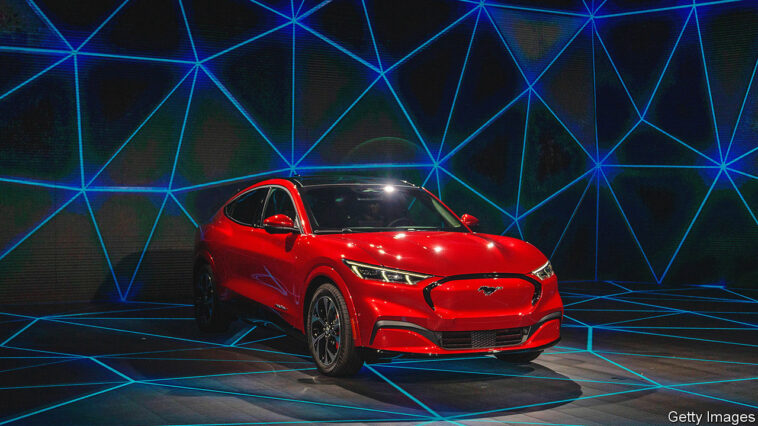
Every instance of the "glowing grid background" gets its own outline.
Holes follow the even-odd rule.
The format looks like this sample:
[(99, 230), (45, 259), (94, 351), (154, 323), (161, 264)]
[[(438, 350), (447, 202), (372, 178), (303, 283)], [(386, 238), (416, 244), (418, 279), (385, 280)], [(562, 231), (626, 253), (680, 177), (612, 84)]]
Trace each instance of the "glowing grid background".
[(96, 1), (73, 6), (65, 1), (0, 1), (0, 185), (3, 226), (0, 232), (0, 296), (7, 302), (30, 300), (177, 300), (188, 296), (192, 235), (197, 224), (209, 218), (220, 202), (251, 181), (265, 176), (334, 172), (404, 177), (435, 191), (458, 213), (470, 212), (482, 219), (482, 231), (523, 237), (548, 253), (563, 280), (606, 279), (660, 283), (704, 283), (742, 287), (756, 286), (758, 269), (752, 267), (758, 250), (758, 88), (753, 85), (758, 56), (758, 4), (752, 1), (509, 1), (499, 2), (407, 0), (361, 1)]

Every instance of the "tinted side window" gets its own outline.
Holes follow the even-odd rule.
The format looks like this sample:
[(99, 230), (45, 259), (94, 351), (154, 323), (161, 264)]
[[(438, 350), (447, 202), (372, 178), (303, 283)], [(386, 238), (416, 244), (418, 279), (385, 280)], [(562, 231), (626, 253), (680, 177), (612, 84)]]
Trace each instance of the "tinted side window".
[(291, 199), (287, 191), (281, 188), (273, 188), (266, 205), (266, 209), (264, 215), (264, 219), (277, 214), (284, 214), (294, 221), (297, 219), (295, 209)]
[(231, 218), (243, 224), (250, 225), (259, 226), (261, 221), (261, 215), (268, 190), (268, 188), (261, 188), (244, 195), (229, 205), (227, 207), (226, 214)]

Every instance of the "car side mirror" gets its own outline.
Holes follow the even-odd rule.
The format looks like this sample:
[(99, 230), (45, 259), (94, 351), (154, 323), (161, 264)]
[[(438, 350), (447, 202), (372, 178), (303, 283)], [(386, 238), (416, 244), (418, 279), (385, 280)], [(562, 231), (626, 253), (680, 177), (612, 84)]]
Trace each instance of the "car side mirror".
[(294, 223), (292, 219), (286, 215), (282, 214), (277, 214), (266, 218), (263, 222), (263, 227), (267, 232), (272, 233), (285, 233), (296, 232), (297, 230)]
[(473, 215), (467, 214), (463, 214), (461, 217), (461, 221), (468, 227), (470, 228), (475, 227), (479, 224), (479, 220), (475, 217)]

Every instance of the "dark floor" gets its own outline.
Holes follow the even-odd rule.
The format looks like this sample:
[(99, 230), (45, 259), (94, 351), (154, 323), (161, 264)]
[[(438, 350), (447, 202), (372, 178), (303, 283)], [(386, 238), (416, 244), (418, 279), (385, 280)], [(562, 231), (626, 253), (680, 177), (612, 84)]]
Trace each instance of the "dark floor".
[(436, 423), (475, 424), (483, 422), (542, 424), (576, 424), (667, 423), (670, 411), (758, 415), (758, 291), (705, 287), (663, 288), (654, 285), (606, 283), (562, 283), (561, 288), (567, 308), (563, 341), (529, 366), (512, 366), (487, 356), (448, 360), (413, 360), (401, 358), (364, 368), (357, 377), (336, 379), (320, 376), (298, 342), (273, 328), (239, 323), (227, 334), (212, 337), (197, 331), (188, 306), (144, 303), (87, 305), (4, 306), (0, 317), (0, 423), (51, 424), (212, 424), (365, 422), (419, 424)]

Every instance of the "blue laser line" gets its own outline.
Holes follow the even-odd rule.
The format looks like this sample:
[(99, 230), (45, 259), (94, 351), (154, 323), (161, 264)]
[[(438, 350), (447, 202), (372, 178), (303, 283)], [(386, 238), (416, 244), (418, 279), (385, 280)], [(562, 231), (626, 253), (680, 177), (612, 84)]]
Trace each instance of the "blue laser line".
[(722, 321), (734, 323), (746, 326), (753, 328), (758, 328), (758, 324), (744, 322), (730, 319), (709, 314), (702, 312), (686, 310), (668, 307), (647, 303), (630, 300), (622, 299), (618, 299), (614, 297), (602, 297), (609, 300), (638, 305), (643, 306), (654, 307), (666, 310), (671, 311), (714, 319)]
[(595, 156), (593, 160), (596, 164), (599, 162), (599, 142), (597, 120), (598, 113), (597, 108), (597, 93), (596, 70), (597, 67), (596, 62), (595, 48), (597, 33), (594, 19), (591, 23), (592, 67), (593, 93), (593, 115), (595, 151)]
[(392, 65), (383, 72), (389, 73), (418, 52), (420, 51), (453, 28), (472, 14), (477, 11), (477, 8), (473, 8), (467, 12), (436, 34), (414, 49)]
[[(299, 14), (299, 9), (298, 11), (298, 15), (296, 19), (300, 20), (305, 18), (309, 16), (319, 10), (326, 5), (332, 2), (332, 0), (324, 0), (312, 8), (308, 10), (302, 14)], [(299, 8), (303, 8), (302, 7), (306, 0), (302, 0), (301, 4)]]
[(169, 192), (172, 189), (178, 162), (185, 133), (187, 121), (191, 107), (196, 84), (199, 68), (195, 66), (192, 83), (183, 120), (179, 138), (177, 145), (176, 154), (174, 159), (168, 187)]
[(583, 145), (573, 133), (567, 126), (559, 117), (542, 97), (533, 87), (531, 90), (540, 101), (556, 120), (565, 130), (591, 161), (595, 163), (596, 160)]
[(274, 400), (321, 406), (364, 411), (385, 413), (390, 414), (412, 417), (416, 418), (420, 417), (422, 418), (427, 416), (410, 413), (395, 412), (391, 411), (371, 408), (321, 402), (273, 396), (222, 390), (196, 387), (176, 385), (164, 383), (146, 382), (138, 382), (143, 384), (189, 390), (203, 392), (217, 393), (247, 397), (261, 399)]
[[(640, 242), (634, 230), (615, 193), (610, 182), (604, 172), (600, 168), (600, 173), (608, 186), (610, 192), (623, 218), (638, 247), (650, 270), (652, 275), (656, 281), (660, 283), (661, 279), (658, 278), (651, 263)], [(599, 191), (599, 185), (598, 187), (598, 193)]]
[[(627, 386), (644, 387), (648, 387), (648, 384), (636, 383), (623, 383), (608, 381), (562, 377), (546, 376), (527, 374), (520, 374), (504, 373), (497, 371), (481, 371), (441, 368), (419, 367), (395, 365), (399, 363), (392, 363), (388, 364), (372, 364), (372, 366), (380, 366), (383, 368), (390, 368), (406, 370), (413, 370), (446, 373), (453, 373), (479, 375), (502, 377), (512, 377), (533, 379), (540, 380), (544, 380), (567, 381), (585, 383), (594, 383), (611, 384)], [(580, 351), (570, 351), (566, 353), (587, 352), (584, 350)]]
[(73, 50), (73, 47), (69, 44), (68, 40), (64, 37), (58, 29), (49, 19), (42, 11), (33, 0), (27, 0), (28, 4), (31, 6), (34, 11), (44, 22), (64, 43), (69, 49)]
[(108, 252), (106, 247), (100, 230), (92, 208), (86, 192), (83, 192), (83, 196), (95, 230), (110, 272), (119, 297), (119, 299), (123, 298), (119, 283)]
[(298, 167), (298, 166), (305, 158), (331, 131), (353, 108), (371, 89), (382, 77), (377, 77), (348, 107), (327, 129), (309, 148), (300, 158), (297, 162), (294, 163), (294, 167)]
[(511, 219), (515, 221), (516, 219), (512, 214), (508, 212), (497, 204), (490, 200), (485, 196), (475, 189), (453, 174), (443, 167), (439, 166), (438, 169), (439, 169), (462, 185), (470, 191), (494, 207), (502, 213)]
[[(520, 201), (522, 189), (525, 153), (526, 153), (527, 145), (528, 128), (531, 105), (532, 92), (530, 89), (527, 99), (527, 107), (525, 120), (524, 127), (524, 132), (522, 144), (522, 149), (519, 172), (519, 177), (517, 193), (517, 197), (515, 215), (517, 217), (519, 216), (520, 206)], [(518, 228), (518, 222), (517, 225)]]
[(194, 41), (190, 28), (187, 18), (185, 9), (183, 5), (183, 0), (176, 0), (179, 4), (183, 20), (191, 46), (196, 63), (199, 59)]
[(568, 220), (566, 225), (563, 230), (552, 251), (549, 258), (552, 260), (569, 227), (573, 220), (590, 187), (592, 184), (592, 180), (590, 179), (582, 194), (579, 199)]
[(64, 209), (83, 193), (78, 191), (76, 194), (42, 221), (38, 224), (29, 232), (20, 239), (15, 243), (5, 250), (0, 256), (0, 261), (4, 258), (11, 252), (30, 237), (38, 230)]
[(646, 120), (643, 120), (646, 124), (673, 140), (692, 151), (702, 157), (715, 164), (720, 165), (721, 163), (709, 157), (698, 150), (689, 145), (673, 135), (667, 132), (661, 128), (654, 124)]
[(641, 119), (635, 123), (620, 139), (612, 148), (603, 158), (598, 164), (604, 165), (604, 163), (613, 153), (631, 134), (644, 120)]
[(436, 160), (434, 156), (431, 152), (423, 137), (417, 128), (410, 115), (386, 76), (385, 73), (382, 77), (394, 98), (407, 120), (414, 132), (418, 138), (427, 154), (432, 162), (435, 162)]
[(480, 18), (482, 9), (479, 8), (469, 42), (461, 69), (456, 88), (447, 119), (438, 151), (435, 161), (438, 162), (441, 155), (448, 132), (450, 123), (454, 112), (457, 100), (470, 55), (471, 48), (473, 44)]
[(65, 56), (56, 62), (50, 65), (11, 89), (0, 96), (0, 100), (1, 100), (25, 86), (59, 65), (68, 59), (73, 55), (70, 54)]
[(152, 227), (145, 244), (142, 250), (134, 271), (130, 280), (129, 284), (123, 294), (121, 300), (127, 299), (133, 284), (145, 255), (151, 241), (168, 199), (168, 193), (163, 198), (163, 200), (160, 208)]
[[(295, 101), (296, 61), (296, 29), (295, 25), (292, 25), (292, 60), (291, 83), (291, 157), (290, 164), (295, 164), (295, 115), (296, 105)], [(291, 0), (293, 13), (294, 17), (294, 2)]]
[(418, 405), (426, 411), (436, 418), (441, 419), (443, 418), (439, 414), (410, 393), (382, 374), (372, 366), (366, 363), (365, 367), (374, 374), (404, 395), (409, 399)]
[(383, 66), (374, 34), (372, 25), (369, 16), (365, 2), (365, 0), (361, 0), (362, 7), (372, 42), (372, 45), (377, 59), (377, 63), (379, 67), (380, 72), (384, 73)]
[[(720, 134), (717, 122), (714, 106), (707, 64), (703, 47), (702, 37), (699, 20), (698, 9), (693, 6), (693, 11), (695, 15), (695, 21), (698, 35), (698, 39), (706, 84), (710, 106), (714, 129), (720, 161), (723, 162), (724, 158), (721, 146), (720, 138)], [(693, 0), (693, 5), (695, 4), (695, 1)]]
[[(594, 178), (596, 185), (596, 200), (595, 235), (595, 252), (594, 277), (596, 281), (598, 278), (598, 270), (599, 236), (600, 210), (600, 175), (602, 172), (602, 168), (598, 167), (596, 170)], [(591, 181), (593, 179), (588, 179)]]
[(705, 394), (689, 391), (682, 389), (669, 386), (665, 388), (694, 395), (716, 400), (733, 404), (743, 406), (749, 407), (754, 409), (758, 409), (758, 405), (753, 405), (735, 401), (723, 398)]
[(509, 102), (500, 110), (491, 117), (483, 124), (443, 157), (441, 160), (436, 162), (441, 164), (446, 161), (477, 136), (493, 122), (497, 119), (504, 113), (522, 97), (531, 90), (527, 88)]
[(75, 56), (81, 56), (101, 58), (135, 61), (167, 63), (179, 65), (195, 65), (194, 61), (178, 59), (158, 57), (154, 57), (134, 55), (116, 54), (99, 52), (85, 51), (78, 51)]
[(494, 3), (489, 3), (485, 2), (484, 5), (487, 7), (492, 7), (506, 9), (540, 13), (561, 15), (585, 18), (589, 18), (591, 16), (588, 14), (578, 13), (555, 9), (529, 7), (510, 4)]
[(569, 188), (586, 177), (589, 174), (594, 172), (594, 169), (589, 169), (579, 176), (546, 198), (529, 209), (518, 217), (519, 220), (527, 216), (532, 213)]
[(9, 337), (1, 343), (0, 342), (0, 346), (4, 346), (11, 341), (16, 337), (25, 331), (32, 326), (37, 323), (38, 319), (34, 319), (28, 324), (23, 327)]
[(379, 74), (383, 73), (375, 66), (343, 46), (333, 41), (329, 38), (305, 24), (300, 21), (295, 21), (297, 25), (301, 27), (328, 44), (332, 46), (346, 55), (360, 63), (370, 69)]
[[(301, 0), (299, 5), (296, 11), (294, 9), (294, 5), (293, 8), (293, 19), (296, 19), (300, 14), (300, 12), (305, 2), (305, 0)], [(325, 0), (321, 3), (327, 2), (329, 0)]]
[(712, 183), (709, 189), (694, 216), (692, 220), (688, 226), (684, 234), (666, 268), (660, 278), (660, 282), (664, 279), (680, 250), (689, 233), (698, 217), (721, 175), (722, 171), (720, 170), (715, 178)]
[(171, 377), (152, 379), (143, 379), (139, 381), (144, 384), (172, 380), (180, 380), (204, 378), (217, 377), (240, 376), (252, 375), (259, 374), (278, 373), (300, 371), (307, 371), (316, 370), (316, 367), (310, 366), (312, 367), (267, 370), (247, 372), (224, 373), (188, 376), (176, 377)]
[(79, 80), (78, 57), (74, 55), (74, 72), (75, 86), (76, 108), (78, 143), (78, 149), (80, 172), (81, 187), (84, 188), (85, 184), (84, 163), (83, 153), (82, 136), (81, 111), (81, 101)]
[(66, 405), (76, 402), (108, 392), (125, 386), (131, 383), (121, 383), (121, 384), (114, 386), (95, 392), (76, 398), (52, 405), (45, 408), (33, 411), (4, 421), (0, 421), (0, 425), (9, 423), (13, 422), (30, 417), (34, 415), (38, 414)]
[(229, 345), (231, 346), (234, 346), (251, 332), (257, 328), (257, 326), (253, 326), (250, 328), (240, 336), (233, 342)]
[(483, 9), (492, 27), (498, 36), (519, 72), (528, 86), (531, 86), (532, 84), (527, 77), (524, 71), (513, 53), (509, 45), (506, 41), (499, 28), (492, 17), (487, 8), (483, 8)]
[(575, 33), (557, 54), (548, 64), (538, 76), (534, 80), (532, 83), (532, 86), (541, 79), (541, 78), (552, 66), (562, 55), (584, 29), (591, 21), (591, 19), (587, 19), (581, 27)]
[(81, 191), (81, 188), (78, 186), (74, 186), (55, 184), (35, 180), (25, 179), (21, 179), (6, 177), (0, 177), (0, 182), (24, 185), (41, 187), (55, 189), (59, 189), (71, 191)]
[(211, 73), (204, 65), (199, 65), (200, 67), (209, 78), (229, 100), (269, 145), (285, 163), (287, 166), (291, 166), (287, 158), (281, 153), (253, 119), (232, 94), (228, 90), (216, 77), (213, 73)]
[(448, 417), (450, 419), (479, 416), (500, 412), (520, 410), (526, 408), (558, 404), (596, 398), (626, 394), (658, 389), (661, 388), (658, 386), (651, 386), (647, 387), (642, 387), (635, 389), (592, 395), (564, 399), (538, 403), (528, 404), (510, 407), (466, 413), (454, 416)]
[(283, 18), (288, 19), (286, 20), (291, 20), (291, 17), (257, 0), (249, 0), (250, 2), (278, 15)]
[(254, 41), (264, 37), (292, 24), (289, 21), (279, 25), (244, 41), (238, 43), (232, 46), (207, 57), (199, 61), (203, 64), (218, 57), (248, 44)]
[(594, 33), (607, 58), (613, 69), (632, 105), (639, 119), (642, 119), (643, 117), (637, 105), (612, 58), (606, 46), (605, 45), (594, 21), (592, 22)]
[(89, 190), (91, 185), (97, 178), (129, 143), (149, 121), (191, 74), (193, 70), (191, 68), (170, 91), (147, 116), (121, 145), (98, 171), (90, 179), (85, 187)]
[(117, 370), (111, 367), (98, 359), (94, 357), (89, 357), (89, 359), (95, 363), (100, 365), (110, 371), (114, 373), (124, 379), (129, 383), (134, 382), (134, 380)]
[(172, 189), (171, 193), (190, 191), (205, 188), (241, 181), (250, 179), (266, 175), (282, 173), (291, 169), (289, 168), (282, 168), (280, 169), (255, 173), (247, 175), (236, 177), (213, 181), (200, 184), (193, 185)]
[(724, 173), (728, 178), (740, 199), (741, 199), (748, 212), (753, 219), (757, 226), (758, 224), (758, 219), (750, 207), (742, 193), (738, 188), (734, 181), (728, 172), (725, 171)]
[(641, 115), (643, 118), (646, 117), (648, 111), (656, 95), (661, 82), (668, 69), (670, 62), (674, 55), (687, 28), (689, 22), (693, 14), (693, 10), (690, 10), (690, 12), (685, 20), (681, 30), (666, 61), (662, 71), (656, 83), (643, 111)]
[(88, 43), (115, 15), (129, 2), (129, 0), (125, 0), (96, 28), (77, 48), (76, 51), (80, 51), (82, 47)]
[(196, 221), (186, 209), (179, 201), (172, 192), (169, 192), (169, 195), (173, 200), (176, 204), (190, 221), (195, 228), (199, 228), (199, 224)]
[(724, 156), (724, 161), (729, 161), (729, 156), (734, 139), (741, 120), (745, 105), (751, 89), (756, 73), (758, 70), (758, 59), (757, 59), (746, 90), (743, 99), (732, 133), (730, 139), (727, 150)]

